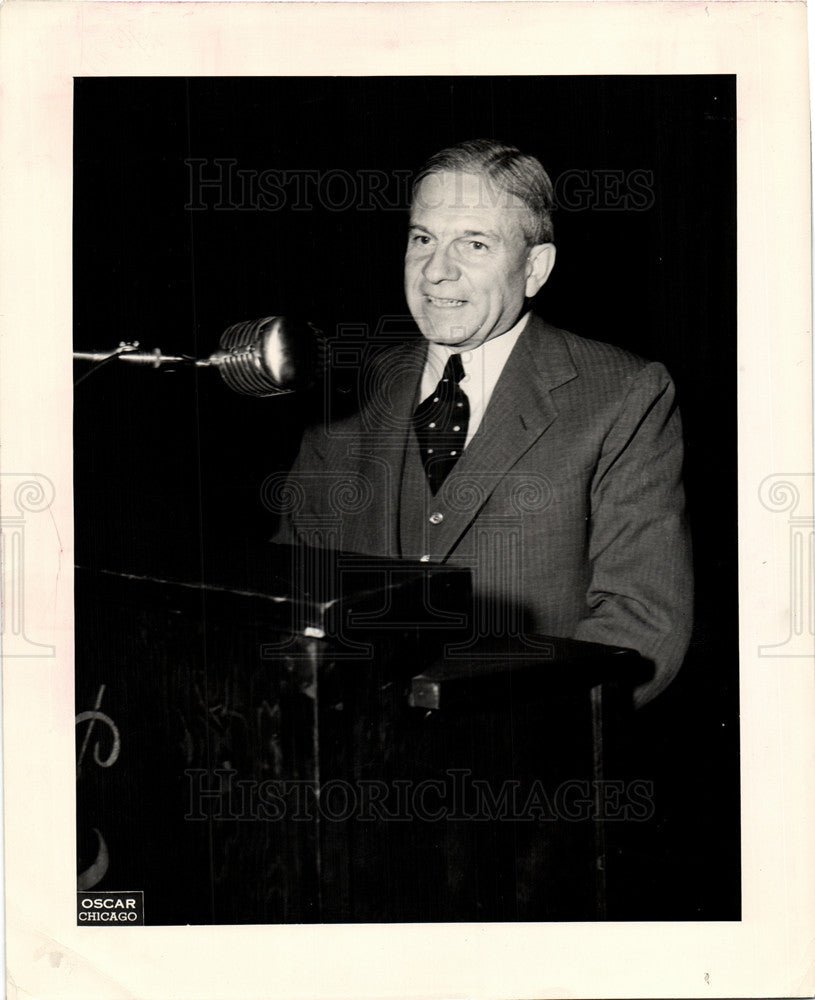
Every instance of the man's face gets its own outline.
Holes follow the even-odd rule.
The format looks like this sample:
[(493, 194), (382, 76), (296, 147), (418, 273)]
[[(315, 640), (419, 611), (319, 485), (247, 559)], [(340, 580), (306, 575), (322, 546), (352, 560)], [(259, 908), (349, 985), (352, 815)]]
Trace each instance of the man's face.
[(426, 340), (470, 350), (510, 329), (519, 319), (526, 297), (532, 297), (546, 280), (554, 260), (554, 245), (527, 246), (521, 225), (525, 206), (518, 198), (494, 187), (486, 176), (460, 172), (442, 172), (426, 176), (417, 190), (412, 208), (405, 264), (405, 289), (408, 307)]

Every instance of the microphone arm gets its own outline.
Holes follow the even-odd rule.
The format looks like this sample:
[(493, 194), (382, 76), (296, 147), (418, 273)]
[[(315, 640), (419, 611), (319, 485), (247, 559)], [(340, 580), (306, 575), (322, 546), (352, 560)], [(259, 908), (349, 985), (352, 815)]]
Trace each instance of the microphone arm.
[(104, 352), (89, 352), (77, 351), (73, 352), (73, 360), (83, 360), (100, 363), (118, 357), (129, 362), (136, 363), (149, 364), (156, 368), (165, 363), (180, 363), (209, 364), (208, 360), (204, 362), (198, 362), (193, 358), (186, 356), (165, 355), (157, 348), (150, 352), (138, 352), (139, 341), (128, 342), (122, 341), (115, 350)]
[(216, 367), (227, 386), (239, 393), (261, 397), (290, 393), (309, 386), (320, 376), (324, 363), (324, 345), (321, 333), (311, 324), (278, 315), (231, 325), (220, 337), (220, 349), (206, 358), (198, 359), (184, 355), (164, 355), (158, 347), (151, 352), (138, 350), (139, 341), (121, 342), (116, 349), (104, 352), (73, 352), (74, 359), (103, 363), (115, 358), (131, 363), (159, 367), (164, 364)]

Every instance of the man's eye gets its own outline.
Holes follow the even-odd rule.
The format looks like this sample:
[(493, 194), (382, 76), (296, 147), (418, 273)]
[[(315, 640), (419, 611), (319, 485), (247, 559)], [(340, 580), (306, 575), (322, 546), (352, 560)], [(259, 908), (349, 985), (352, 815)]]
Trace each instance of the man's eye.
[(430, 237), (425, 234), (412, 234), (410, 238), (410, 243), (414, 245), (423, 246), (427, 246), (430, 242)]
[(466, 246), (468, 251), (476, 253), (482, 253), (488, 250), (487, 244), (477, 240), (468, 240)]

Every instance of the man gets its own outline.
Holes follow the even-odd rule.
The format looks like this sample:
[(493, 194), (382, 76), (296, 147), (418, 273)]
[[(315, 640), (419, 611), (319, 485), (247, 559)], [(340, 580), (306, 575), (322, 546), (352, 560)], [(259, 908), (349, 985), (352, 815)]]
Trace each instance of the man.
[[(554, 264), (552, 184), (538, 160), (491, 140), (475, 140), (441, 151), (428, 161), (414, 184), (405, 267), (405, 297), (424, 340), (385, 351), (367, 376), (364, 406), (351, 418), (307, 431), (287, 484), (299, 499), (286, 513), (279, 538), (311, 540), (309, 528), (333, 526), (331, 544), (348, 551), (468, 566), (473, 571), (477, 633), (550, 634), (634, 648), (655, 664), (655, 678), (635, 692), (639, 705), (664, 689), (680, 667), (689, 639), (692, 609), (691, 569), (681, 481), (682, 435), (672, 382), (664, 368), (617, 348), (553, 328), (530, 311), (530, 302), (549, 277)], [(339, 473), (356, 486), (356, 497), (341, 496), (328, 480)]]

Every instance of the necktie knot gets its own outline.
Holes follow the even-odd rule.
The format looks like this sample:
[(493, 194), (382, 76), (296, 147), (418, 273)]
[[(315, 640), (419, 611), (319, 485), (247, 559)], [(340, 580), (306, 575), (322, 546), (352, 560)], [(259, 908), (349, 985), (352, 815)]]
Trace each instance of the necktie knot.
[(464, 370), (460, 355), (457, 353), (452, 353), (449, 357), (443, 373), (442, 379), (451, 381), (458, 386), (464, 376)]

